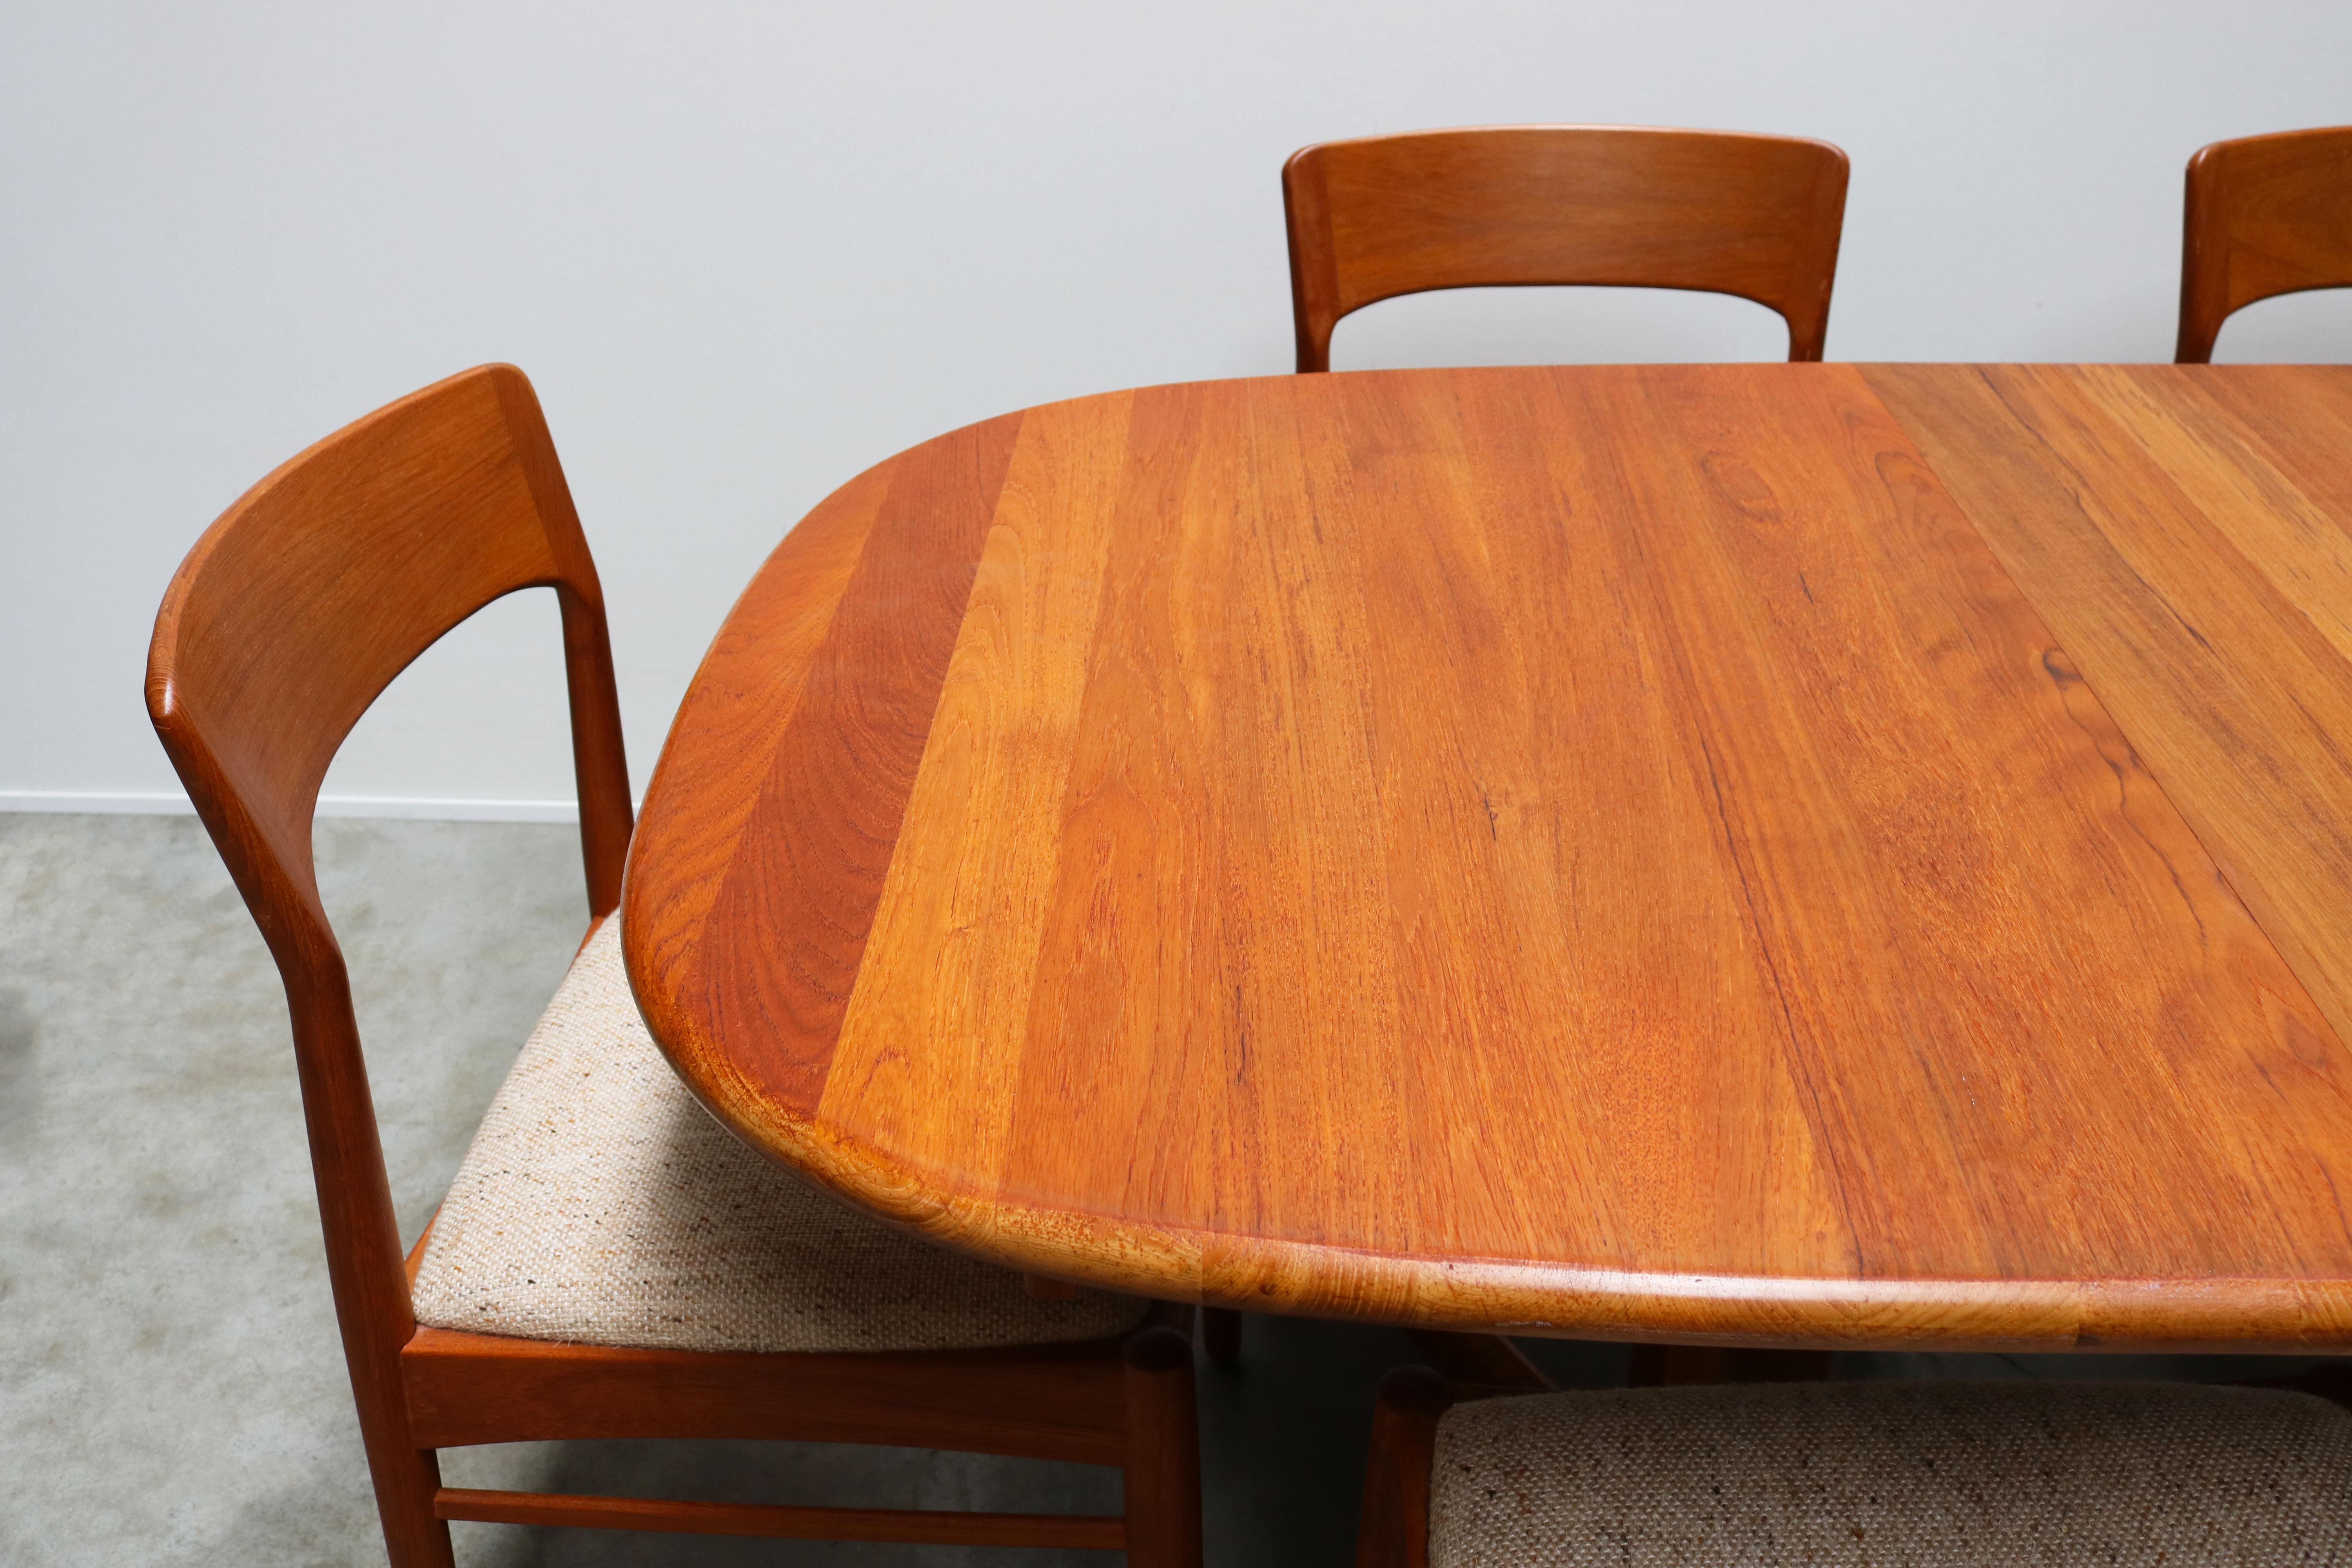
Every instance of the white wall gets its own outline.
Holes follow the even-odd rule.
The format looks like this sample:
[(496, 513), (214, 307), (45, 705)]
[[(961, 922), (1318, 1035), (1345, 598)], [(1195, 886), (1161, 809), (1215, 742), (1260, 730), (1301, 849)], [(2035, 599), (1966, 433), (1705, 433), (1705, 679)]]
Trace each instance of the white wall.
[[(2165, 359), (2172, 344), (2182, 163), (2210, 139), (2352, 120), (2352, 8), (2339, 0), (2145, 0), (2139, 4), (1353, 4), (669, 5), (71, 5), (17, 4), (0, 30), (0, 807), (173, 794), (137, 695), (152, 613), (179, 556), (217, 510), (279, 459), (369, 407), (471, 363), (512, 359), (538, 383), (607, 585), (639, 787), (704, 644), (764, 552), (834, 484), (919, 438), (1011, 407), (1121, 385), (1287, 370), (1290, 339), (1276, 168), (1291, 148), (1319, 138), (1471, 121), (1592, 121), (1770, 130), (1833, 139), (1855, 165), (1829, 352), (1832, 359)], [(569, 795), (552, 608), (543, 594), (499, 606), (435, 650), (363, 726), (328, 789), (363, 801), (533, 803)], [(1778, 356), (1784, 339), (1759, 307), (1689, 296), (1516, 293), (1392, 301), (1341, 326), (1337, 364)], [(2224, 331), (2221, 357), (2352, 359), (2352, 294), (2258, 305)]]

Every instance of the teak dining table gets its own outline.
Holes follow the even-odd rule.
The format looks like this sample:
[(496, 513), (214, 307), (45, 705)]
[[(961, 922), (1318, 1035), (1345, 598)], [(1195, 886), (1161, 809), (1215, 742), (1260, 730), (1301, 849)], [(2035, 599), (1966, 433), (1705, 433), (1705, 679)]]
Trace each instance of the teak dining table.
[(725, 624), (691, 687), (646, 799), (622, 906), (628, 971), (648, 1025), (687, 1083), (740, 1136), (855, 1205), (961, 1250), (1038, 1275), (1180, 1300), (1446, 1329), (1738, 1346), (2352, 1351), (2352, 367), (1769, 364), (1365, 372), (1161, 386), (1055, 403), (940, 436), (853, 479), (783, 538)]

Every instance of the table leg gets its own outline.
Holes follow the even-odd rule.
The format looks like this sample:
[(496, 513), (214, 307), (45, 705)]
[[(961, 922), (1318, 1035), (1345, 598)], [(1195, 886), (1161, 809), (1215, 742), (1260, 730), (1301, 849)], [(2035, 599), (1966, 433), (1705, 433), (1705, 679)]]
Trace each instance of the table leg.
[(1424, 1361), (1452, 1383), (1529, 1392), (1551, 1392), (1556, 1385), (1507, 1337), (1493, 1334), (1412, 1330), (1407, 1332)]

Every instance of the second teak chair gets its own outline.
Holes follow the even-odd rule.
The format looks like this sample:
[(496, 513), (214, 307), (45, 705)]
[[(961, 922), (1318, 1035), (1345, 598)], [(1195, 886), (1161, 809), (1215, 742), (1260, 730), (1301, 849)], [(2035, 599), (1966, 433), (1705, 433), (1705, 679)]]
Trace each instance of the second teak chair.
[(2221, 324), (2234, 311), (2268, 298), (2311, 289), (2352, 287), (2352, 126), (2288, 132), (2215, 142), (2195, 153), (2187, 169), (2182, 289), (2176, 363), (2209, 363)]
[(1601, 126), (1506, 126), (1412, 132), (1318, 143), (1297, 152), (1283, 167), (1298, 371), (1328, 371), (1331, 331), (1341, 317), (1382, 300), (1424, 290), (1478, 286), (1581, 285), (1649, 287), (1727, 293), (1768, 306), (1787, 321), (1792, 362), (1822, 359), (1848, 178), (1846, 154), (1828, 142), (1772, 135)]

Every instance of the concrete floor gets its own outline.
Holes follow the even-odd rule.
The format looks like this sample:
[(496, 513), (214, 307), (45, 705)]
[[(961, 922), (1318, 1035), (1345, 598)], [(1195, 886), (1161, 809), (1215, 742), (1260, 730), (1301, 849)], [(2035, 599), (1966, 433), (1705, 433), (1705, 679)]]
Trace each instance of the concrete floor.
[[(324, 1278), (282, 1000), (267, 952), (201, 829), (192, 818), (0, 815), (0, 1563), (374, 1564), (383, 1560)], [(584, 921), (575, 834), (565, 826), (327, 820), (317, 837), (323, 892), (351, 963), (397, 1205), (411, 1237), (432, 1210), (522, 1038), (556, 984)], [(1239, 1369), (1202, 1368), (1207, 1543), (1216, 1568), (1335, 1568), (1348, 1561), (1371, 1385), (1411, 1348), (1394, 1331), (1252, 1318)], [(1118, 1484), (1109, 1471), (906, 1450), (649, 1442), (515, 1446), (445, 1456), (452, 1484), (771, 1500), (1034, 1510), (1115, 1508)], [(940, 1568), (958, 1562), (1101, 1567), (1102, 1555), (774, 1542), (458, 1525), (459, 1560), (469, 1565), (804, 1563)], [(2224, 1360), (1843, 1356), (1839, 1375), (2265, 1376), (2285, 1367)], [(1626, 1354), (1616, 1347), (1551, 1342), (1529, 1347), (1564, 1385), (1606, 1387), (1622, 1380)]]

